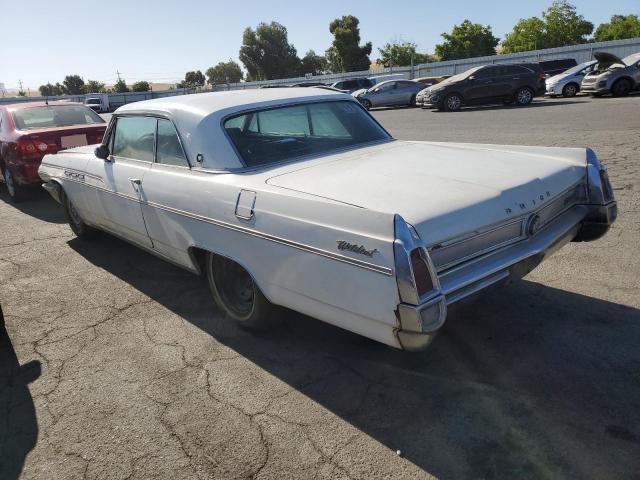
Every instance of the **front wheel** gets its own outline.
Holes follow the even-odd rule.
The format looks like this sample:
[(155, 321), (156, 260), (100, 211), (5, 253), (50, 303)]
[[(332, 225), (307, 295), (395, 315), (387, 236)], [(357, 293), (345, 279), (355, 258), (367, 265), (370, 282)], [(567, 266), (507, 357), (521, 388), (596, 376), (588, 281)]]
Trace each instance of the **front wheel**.
[(522, 106), (529, 105), (532, 101), (534, 95), (530, 88), (524, 87), (517, 90), (514, 96), (514, 100), (517, 105)]
[(568, 98), (573, 97), (578, 93), (579, 89), (579, 87), (575, 84), (573, 83), (569, 83), (571, 84), (568, 84), (564, 87), (562, 92), (563, 96)]
[(86, 240), (94, 238), (99, 231), (85, 223), (74, 205), (67, 195), (63, 191), (62, 197), (64, 210), (71, 229), (77, 237)]
[(18, 203), (25, 199), (26, 194), (24, 188), (17, 184), (10, 169), (3, 166), (2, 169), (2, 173), (10, 199), (15, 203)]
[(462, 99), (459, 95), (454, 93), (455, 94), (450, 94), (446, 96), (443, 102), (443, 110), (451, 112), (460, 110), (462, 103)]
[(368, 99), (364, 99), (360, 101), (362, 105), (363, 105), (366, 110), (370, 110), (372, 107), (371, 101), (368, 100)]
[(250, 330), (264, 330), (274, 322), (278, 308), (267, 300), (249, 273), (235, 261), (208, 252), (206, 260), (206, 272), (209, 286), (215, 302), (221, 310), (234, 320), (240, 327)]
[(617, 97), (624, 96), (628, 95), (631, 90), (631, 83), (626, 79), (620, 79), (614, 83), (611, 89), (612, 95)]

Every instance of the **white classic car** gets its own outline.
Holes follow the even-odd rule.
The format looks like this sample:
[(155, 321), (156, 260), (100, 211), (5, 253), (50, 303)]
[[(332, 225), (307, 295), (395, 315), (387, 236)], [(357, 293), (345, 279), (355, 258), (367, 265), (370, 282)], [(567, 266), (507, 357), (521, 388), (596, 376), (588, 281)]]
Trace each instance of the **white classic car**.
[(566, 242), (595, 240), (606, 232), (616, 216), (616, 205), (606, 172), (590, 149), (574, 149), (401, 141), (393, 139), (352, 96), (313, 88), (291, 88), (199, 94), (137, 102), (116, 110), (100, 147), (81, 147), (44, 157), (39, 173), (52, 196), (64, 205), (72, 230), (85, 239), (99, 230), (107, 231), (184, 268), (206, 275), (215, 300), (224, 312), (245, 327), (258, 328), (278, 312), (275, 306), (287, 307), (400, 349), (424, 349), (444, 322), (448, 306), (491, 285), (525, 275)]

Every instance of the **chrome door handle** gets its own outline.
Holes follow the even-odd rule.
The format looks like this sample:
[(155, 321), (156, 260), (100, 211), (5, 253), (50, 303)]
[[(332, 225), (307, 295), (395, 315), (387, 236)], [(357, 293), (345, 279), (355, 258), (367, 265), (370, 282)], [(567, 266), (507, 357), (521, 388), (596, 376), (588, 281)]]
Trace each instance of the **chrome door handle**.
[(129, 179), (129, 180), (132, 184), (137, 185), (139, 186), (142, 183), (140, 179), (130, 178)]

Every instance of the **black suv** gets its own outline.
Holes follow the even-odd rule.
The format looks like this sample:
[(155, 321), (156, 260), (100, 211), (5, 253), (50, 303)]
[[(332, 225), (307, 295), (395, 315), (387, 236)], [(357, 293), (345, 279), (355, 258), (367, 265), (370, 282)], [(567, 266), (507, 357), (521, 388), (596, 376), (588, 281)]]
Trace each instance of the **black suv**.
[(562, 73), (567, 70), (577, 65), (576, 59), (571, 58), (566, 59), (550, 60), (544, 61), (540, 61), (539, 64), (545, 74), (549, 77)]
[(545, 90), (545, 74), (539, 65), (531, 63), (519, 64), (495, 64), (472, 68), (462, 73), (451, 77), (437, 84), (427, 88), (424, 92), (423, 102), (425, 106), (431, 105), (441, 110), (453, 111), (458, 110), (464, 105), (473, 105), (493, 103), (499, 103), (523, 105), (529, 104), (535, 96), (542, 95)]

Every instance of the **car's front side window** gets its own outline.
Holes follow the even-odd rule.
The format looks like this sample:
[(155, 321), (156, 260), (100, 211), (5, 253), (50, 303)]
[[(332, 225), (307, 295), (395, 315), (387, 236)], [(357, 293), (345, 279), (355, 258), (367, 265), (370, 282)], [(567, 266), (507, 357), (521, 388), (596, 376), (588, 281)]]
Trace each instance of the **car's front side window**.
[(156, 162), (160, 164), (189, 167), (189, 165), (183, 150), (176, 130), (171, 121), (164, 119), (158, 119), (157, 132)]
[(154, 156), (154, 151), (156, 127), (156, 119), (152, 117), (136, 116), (127, 116), (118, 118), (115, 127), (115, 131), (111, 153), (115, 156), (129, 158), (144, 161), (153, 162)]

